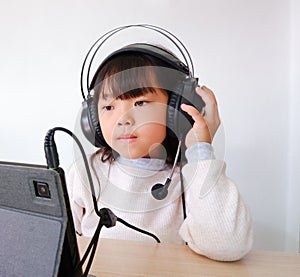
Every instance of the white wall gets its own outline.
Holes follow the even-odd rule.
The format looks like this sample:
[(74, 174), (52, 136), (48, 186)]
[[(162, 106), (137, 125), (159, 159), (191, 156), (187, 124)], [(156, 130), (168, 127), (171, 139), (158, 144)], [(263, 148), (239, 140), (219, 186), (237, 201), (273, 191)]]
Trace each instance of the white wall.
[[(299, 3), (295, 0), (254, 0), (250, 1), (226, 0), (200, 1), (168, 0), (142, 1), (138, 0), (118, 1), (90, 1), (68, 0), (45, 1), (32, 0), (24, 1), (11, 0), (0, 3), (0, 74), (1, 78), (0, 87), (1, 102), (0, 117), (0, 160), (45, 164), (43, 149), (43, 140), (47, 130), (55, 126), (62, 126), (73, 130), (81, 104), (79, 77), (84, 56), (95, 39), (112, 28), (130, 23), (148, 23), (161, 26), (178, 35), (190, 50), (200, 82), (209, 86), (214, 90), (219, 101), (220, 111), (226, 136), (226, 159), (228, 166), (228, 175), (236, 181), (245, 200), (252, 210), (255, 229), (255, 248), (278, 250), (297, 251), (299, 243), (299, 189), (297, 183), (299, 175), (299, 128), (297, 122), (299, 115), (299, 52)], [(73, 158), (72, 140), (63, 135), (58, 135), (57, 140), (62, 165), (68, 167)]]
[(287, 222), (286, 245), (286, 249), (291, 249), (297, 251), (297, 247), (300, 253), (300, 242), (298, 246), (294, 242), (299, 241), (300, 233), (294, 232), (300, 225), (299, 214), (300, 216), (300, 188), (299, 184), (300, 174), (299, 168), (300, 160), (300, 126), (299, 121), (300, 93), (299, 95), (300, 87), (300, 55), (299, 51), (300, 47), (300, 2), (296, 0), (293, 0), (290, 7), (291, 15), (291, 42), (292, 40), (290, 51), (290, 83), (291, 85), (290, 100), (289, 138), (289, 157), (288, 178), (289, 176), (287, 199), (288, 206), (287, 207)]

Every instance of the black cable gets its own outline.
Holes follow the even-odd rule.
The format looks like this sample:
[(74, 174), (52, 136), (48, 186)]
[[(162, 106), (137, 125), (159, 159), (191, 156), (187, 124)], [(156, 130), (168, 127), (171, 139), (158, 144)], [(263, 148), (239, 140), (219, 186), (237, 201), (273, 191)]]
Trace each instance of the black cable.
[[(185, 200), (184, 183), (182, 171), (182, 161), (180, 161), (180, 174), (181, 190), (182, 205), (183, 211), (183, 216), (184, 220), (185, 220), (187, 216), (186, 213), (186, 205)], [(189, 243), (185, 242), (186, 245), (189, 245), (187, 244)]]
[[(101, 219), (100, 220), (92, 240), (90, 244), (92, 245), (92, 251), (90, 255), (90, 258), (86, 267), (85, 271), (83, 275), (83, 277), (85, 277), (87, 276), (93, 261), (97, 247), (99, 239), (100, 232), (103, 226)], [(82, 264), (83, 265), (85, 260), (84, 259)]]
[(182, 171), (182, 163), (180, 160), (180, 176), (181, 190), (182, 204), (183, 212), (183, 216), (185, 220), (186, 218), (186, 207), (185, 198), (184, 187), (184, 183)]
[(158, 243), (160, 243), (160, 239), (159, 241), (158, 237), (151, 233), (141, 229), (137, 227), (132, 225), (120, 218), (117, 218), (117, 222), (118, 221), (128, 227), (134, 230), (150, 236), (154, 238)]
[(109, 228), (115, 226), (116, 222), (117, 221), (134, 230), (153, 237), (159, 244), (160, 241), (155, 235), (151, 233), (134, 226), (128, 223), (122, 219), (117, 217), (112, 211), (107, 208), (102, 208), (99, 212), (92, 178), (88, 163), (87, 157), (84, 150), (82, 145), (76, 135), (69, 130), (65, 128), (61, 127), (55, 127), (47, 132), (44, 145), (48, 168), (51, 169), (57, 170), (59, 166), (59, 160), (56, 145), (54, 139), (54, 135), (55, 131), (62, 131), (68, 134), (74, 139), (78, 146), (81, 152), (87, 173), (91, 191), (92, 192), (92, 196), (94, 208), (96, 213), (99, 217), (99, 222), (95, 232), (88, 246), (82, 259), (75, 268), (74, 273), (80, 269), (84, 263), (90, 253), (90, 257), (85, 271), (82, 277), (86, 277), (88, 273), (92, 263), (98, 243), (100, 232), (103, 226)]
[(97, 199), (96, 199), (94, 187), (91, 173), (89, 167), (87, 157), (84, 150), (82, 145), (76, 135), (69, 130), (65, 128), (61, 127), (56, 127), (52, 129), (47, 133), (51, 133), (51, 131), (54, 137), (54, 131), (62, 131), (68, 134), (69, 135), (74, 139), (78, 146), (80, 150), (84, 163), (87, 174), (88, 179), (90, 186), (90, 187), (92, 194), (93, 203), (96, 214), (100, 217), (101, 216), (98, 210), (97, 203)]
[(75, 272), (82, 267), (86, 260), (88, 256), (90, 251), (92, 250), (88, 264), (85, 271), (83, 275), (83, 277), (87, 276), (88, 273), (92, 263), (93, 257), (94, 259), (95, 251), (97, 246), (100, 233), (101, 230), (103, 226), (103, 224), (101, 220), (99, 220), (99, 222), (95, 232), (88, 246), (84, 255), (81, 260), (76, 267), (74, 271)]
[[(62, 131), (68, 134), (75, 140), (79, 147), (82, 155), (83, 157), (84, 163), (87, 173), (91, 191), (92, 193), (93, 203), (96, 214), (101, 218), (102, 218), (106, 216), (105, 220), (106, 219), (114, 221), (118, 221), (122, 223), (128, 227), (132, 229), (148, 235), (152, 237), (158, 242), (160, 242), (158, 238), (155, 235), (148, 232), (132, 225), (128, 223), (122, 219), (115, 216), (113, 213), (113, 212), (106, 208), (99, 210), (101, 211), (98, 210), (97, 199), (96, 199), (94, 187), (92, 178), (88, 163), (87, 157), (84, 150), (82, 145), (76, 135), (69, 130), (65, 128), (61, 127), (55, 127), (48, 132), (47, 137), (50, 137), (53, 141), (54, 137), (54, 132), (57, 131)], [(112, 222), (105, 221), (107, 222), (103, 223), (107, 228), (111, 227)], [(114, 215), (115, 219), (111, 220)], [(54, 143), (55, 149), (56, 147)], [(46, 140), (49, 141), (49, 139)]]

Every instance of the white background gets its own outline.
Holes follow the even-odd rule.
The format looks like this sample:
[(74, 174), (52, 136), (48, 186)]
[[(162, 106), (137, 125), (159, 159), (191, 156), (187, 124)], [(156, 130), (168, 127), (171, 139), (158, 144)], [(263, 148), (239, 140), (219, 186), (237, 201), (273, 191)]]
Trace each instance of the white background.
[[(214, 90), (218, 100), (226, 139), (225, 154), (228, 175), (236, 182), (243, 197), (252, 210), (255, 233), (255, 248), (296, 252), (299, 248), (299, 172), (300, 134), (298, 121), (300, 117), (299, 105), (300, 47), (300, 1), (294, 0), (171, 0), (142, 1), (138, 0), (117, 1), (51, 0), (0, 1), (0, 97), (1, 101), (0, 116), (0, 160), (45, 164), (43, 141), (47, 130), (60, 125), (73, 131), (82, 100), (80, 93), (79, 81), (81, 66), (87, 50), (98, 37), (112, 28), (133, 23), (146, 23), (158, 25), (176, 34), (188, 47), (195, 65), (195, 73), (200, 79), (201, 84), (205, 84)], [(60, 134), (56, 137), (62, 165), (68, 168), (74, 157), (72, 139)]]

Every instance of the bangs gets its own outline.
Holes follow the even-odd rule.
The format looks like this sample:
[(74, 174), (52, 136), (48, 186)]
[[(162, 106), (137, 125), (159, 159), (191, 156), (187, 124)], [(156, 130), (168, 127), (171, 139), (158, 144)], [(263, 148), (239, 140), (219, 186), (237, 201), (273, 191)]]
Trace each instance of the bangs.
[(98, 102), (100, 98), (105, 99), (109, 98), (120, 99), (125, 99), (138, 97), (148, 93), (156, 93), (158, 89), (165, 91), (164, 90), (160, 80), (158, 79), (160, 75), (159, 72), (162, 66), (154, 62), (151, 58), (146, 55), (128, 54), (122, 54), (114, 57), (106, 62), (96, 74), (96, 78), (93, 82), (92, 86), (95, 92), (94, 100)]
[(120, 71), (116, 68), (112, 68), (106, 75), (101, 83), (101, 85), (99, 88), (99, 97), (103, 99), (112, 98), (124, 100), (124, 99), (135, 98), (148, 93), (156, 93), (157, 90), (161, 88), (158, 83), (156, 76), (155, 71), (152, 66), (140, 66)]

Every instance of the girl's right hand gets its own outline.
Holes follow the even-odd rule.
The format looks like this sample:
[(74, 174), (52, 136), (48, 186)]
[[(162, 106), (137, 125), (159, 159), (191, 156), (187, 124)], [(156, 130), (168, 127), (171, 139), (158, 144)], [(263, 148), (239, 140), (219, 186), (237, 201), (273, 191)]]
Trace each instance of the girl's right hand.
[(206, 105), (205, 108), (205, 113), (203, 117), (200, 112), (194, 107), (190, 105), (182, 104), (181, 106), (182, 110), (186, 112), (193, 118), (194, 122), (192, 129), (188, 133), (185, 140), (186, 146), (187, 148), (194, 144), (199, 142), (203, 142), (212, 143), (213, 138), (220, 124), (220, 120), (219, 115), (217, 102), (216, 98), (214, 94), (210, 89), (205, 86), (196, 88), (196, 93), (201, 96)]

